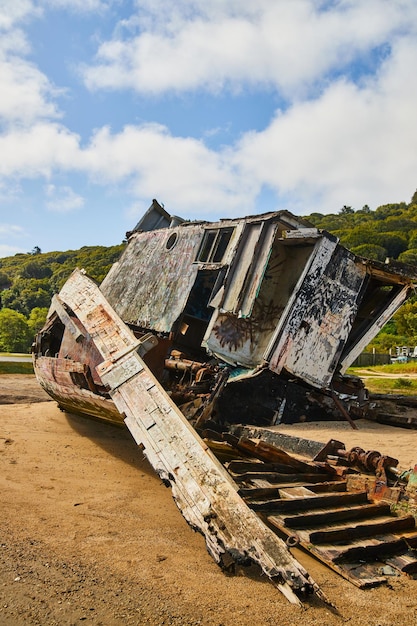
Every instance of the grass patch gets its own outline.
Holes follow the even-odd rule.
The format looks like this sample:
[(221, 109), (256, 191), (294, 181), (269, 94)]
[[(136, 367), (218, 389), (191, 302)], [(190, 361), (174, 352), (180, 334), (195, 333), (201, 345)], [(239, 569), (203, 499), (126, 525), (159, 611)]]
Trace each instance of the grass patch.
[(16, 361), (12, 362), (5, 362), (0, 361), (0, 375), (5, 374), (34, 374), (33, 366), (31, 362), (23, 362), (25, 361), (20, 362)]
[(399, 388), (411, 388), (412, 386), (412, 381), (409, 379), (402, 378), (398, 378), (395, 382), (396, 382), (396, 386)]
[(391, 394), (408, 395), (412, 396), (417, 395), (417, 380), (406, 379), (402, 378), (395, 379), (376, 377), (378, 378), (369, 377), (364, 380), (365, 386), (371, 393), (384, 394)]
[(382, 365), (368, 366), (364, 366), (350, 367), (347, 372), (357, 376), (357, 370), (366, 370), (370, 372), (390, 374), (408, 374), (417, 373), (417, 361), (411, 361), (407, 363), (394, 363)]

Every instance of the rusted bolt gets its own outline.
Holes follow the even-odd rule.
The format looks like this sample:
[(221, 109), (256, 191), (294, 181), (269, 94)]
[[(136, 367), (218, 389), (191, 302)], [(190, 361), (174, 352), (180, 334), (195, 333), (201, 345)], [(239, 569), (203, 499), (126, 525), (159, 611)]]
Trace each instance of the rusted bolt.
[(286, 544), (289, 548), (297, 546), (299, 543), (299, 536), (296, 534), (291, 534), (293, 535), (289, 535), (286, 540)]

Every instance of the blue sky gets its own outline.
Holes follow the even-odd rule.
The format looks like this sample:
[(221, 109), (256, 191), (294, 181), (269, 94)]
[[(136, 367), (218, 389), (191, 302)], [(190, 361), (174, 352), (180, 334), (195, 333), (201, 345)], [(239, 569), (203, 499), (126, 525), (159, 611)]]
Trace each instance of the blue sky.
[(375, 208), (384, 203), (409, 201), (417, 187), (417, 4), (416, 0), (89, 0), (0, 0), (0, 257), (29, 251), (38, 245), (43, 251), (75, 249), (85, 245), (112, 245), (120, 242), (156, 197), (170, 213), (190, 219), (214, 219), (285, 209), (300, 214), (338, 212), (343, 205)]

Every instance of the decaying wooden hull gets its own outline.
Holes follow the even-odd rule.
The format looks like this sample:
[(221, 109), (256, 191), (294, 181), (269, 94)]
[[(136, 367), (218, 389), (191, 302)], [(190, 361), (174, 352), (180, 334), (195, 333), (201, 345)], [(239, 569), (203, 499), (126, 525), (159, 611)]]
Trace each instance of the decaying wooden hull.
[[(383, 499), (398, 502), (407, 485), (393, 491), (391, 482), (398, 479), (395, 460), (375, 453), (347, 453), (339, 441), (325, 447), (310, 442), (314, 455), (296, 446), (289, 455), (281, 440), (267, 442), (271, 428), (282, 422), (326, 415), (352, 419), (366, 408), (366, 389), (356, 380), (343, 373), (363, 347), (407, 297), (415, 278), (399, 267), (388, 267), (356, 258), (329, 235), (321, 233), (286, 212), (213, 224), (191, 223), (168, 228), (169, 216), (154, 202), (150, 211), (130, 235), (126, 252), (99, 287), (81, 271), (76, 270), (52, 301), (46, 324), (35, 340), (33, 355), (35, 372), (41, 385), (63, 409), (126, 425), (163, 481), (170, 486), (178, 507), (191, 526), (203, 534), (210, 554), (226, 569), (237, 563), (256, 562), (291, 602), (300, 603), (300, 596), (313, 592), (324, 599), (320, 589), (290, 552), (291, 545), (300, 544), (358, 586), (376, 585), (387, 579), (380, 569), (388, 566), (407, 573), (417, 572), (415, 519), (411, 511), (395, 516)], [(379, 479), (360, 482), (358, 470), (376, 475)]]

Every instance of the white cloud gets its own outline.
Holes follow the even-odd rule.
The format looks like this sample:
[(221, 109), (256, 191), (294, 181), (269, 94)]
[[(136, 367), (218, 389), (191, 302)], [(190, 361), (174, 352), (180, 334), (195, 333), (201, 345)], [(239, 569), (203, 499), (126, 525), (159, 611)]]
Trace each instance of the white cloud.
[(0, 223), (0, 237), (3, 242), (5, 241), (8, 243), (0, 243), (0, 258), (14, 255), (20, 253), (26, 253), (27, 250), (16, 245), (11, 241), (21, 239), (27, 237), (27, 234), (21, 226), (15, 224), (5, 223)]
[(61, 169), (73, 170), (77, 168), (77, 160), (79, 156), (79, 144), (80, 138), (62, 126), (45, 122), (40, 122), (27, 129), (16, 128), (0, 136), (0, 152), (3, 156), (0, 160), (0, 176), (24, 178), (43, 177), (48, 177), (55, 171)]
[(10, 206), (10, 202), (16, 202), (21, 194), (22, 190), (18, 181), (9, 179), (0, 180), (0, 213), (1, 211), (1, 204), (7, 204)]
[(78, 160), (99, 180), (116, 182), (126, 178), (130, 179), (130, 189), (135, 196), (148, 199), (153, 197), (166, 198), (171, 208), (185, 215), (194, 216), (215, 210), (228, 213), (250, 207), (258, 190), (252, 181), (243, 181), (233, 167), (228, 151), (217, 153), (208, 149), (202, 142), (192, 138), (172, 137), (166, 128), (155, 124), (138, 127), (127, 126), (118, 134), (111, 134), (110, 130), (105, 128), (97, 132), (90, 144)]
[(397, 48), (392, 58), (384, 65), (380, 75), (361, 88), (342, 80), (333, 84), (316, 100), (297, 103), (285, 112), (280, 112), (263, 132), (246, 134), (236, 152), (237, 166), (283, 195), (293, 194), (294, 209), (298, 201), (305, 207), (324, 212), (334, 211), (346, 204), (360, 208), (366, 203), (375, 205), (409, 199), (417, 182), (417, 131), (415, 105), (417, 94), (417, 76), (408, 70), (417, 64), (417, 42), (405, 39)]
[[(147, 204), (152, 197), (166, 198), (172, 210), (191, 217), (205, 213), (240, 213), (251, 209), (259, 189), (257, 181), (252, 176), (245, 181), (234, 168), (229, 147), (218, 153), (208, 149), (202, 142), (192, 138), (173, 137), (164, 126), (153, 124), (125, 127), (121, 132), (113, 134), (107, 127), (96, 132), (86, 147), (81, 146), (80, 137), (57, 124), (53, 125), (45, 122), (26, 130), (16, 130), (0, 137), (0, 151), (4, 156), (0, 163), (0, 176), (18, 178), (34, 178), (43, 177), (49, 180), (58, 172), (83, 172), (96, 183), (105, 186), (123, 183), (125, 190), (127, 185), (132, 196), (143, 199)], [(82, 206), (79, 197), (57, 190), (51, 182), (48, 188), (50, 194), (54, 193), (54, 202), (49, 201), (49, 208), (68, 210)]]
[[(287, 109), (278, 112), (262, 132), (247, 132), (237, 143), (212, 151), (196, 137), (175, 137), (166, 126), (154, 124), (127, 125), (120, 133), (104, 127), (82, 138), (55, 120), (60, 115), (53, 98), (58, 94), (46, 75), (24, 58), (30, 48), (22, 31), (12, 30), (0, 40), (0, 117), (5, 123), (0, 139), (0, 174), (6, 181), (40, 177), (48, 182), (48, 208), (59, 213), (82, 208), (84, 199), (70, 187), (53, 185), (54, 173), (83, 173), (99, 185), (120, 185), (145, 209), (153, 196), (165, 201), (170, 210), (186, 217), (241, 214), (265, 208), (256, 204), (256, 197), (265, 185), (274, 190), (279, 197), (288, 199), (286, 207), (302, 214), (311, 210), (336, 211), (344, 204), (359, 207), (409, 198), (417, 185), (417, 126), (415, 122), (417, 44), (415, 34), (417, 10), (416, 0), (342, 0), (328, 5), (310, 0), (229, 0), (195, 1), (141, 0), (138, 14), (120, 23), (114, 39), (101, 45), (98, 64), (86, 71), (87, 79), (93, 87), (129, 87), (151, 93), (207, 88), (217, 92), (228, 86), (238, 89), (245, 85), (268, 86), (287, 96)], [(387, 52), (379, 62), (377, 74), (355, 81), (344, 72), (349, 63), (360, 55), (365, 64), (373, 47), (386, 44)], [(11, 26), (32, 13), (37, 4), (22, 1), (7, 13)], [(41, 6), (78, 10), (79, 0), (46, 0)], [(95, 0), (83, 0), (86, 9), (110, 4)], [(329, 79), (332, 71), (339, 72), (337, 79)]]
[(41, 10), (37, 3), (32, 0), (0, 0), (0, 29), (8, 30), (15, 26), (18, 23), (27, 18), (40, 14)]
[(59, 213), (67, 213), (82, 208), (85, 203), (84, 198), (74, 192), (72, 188), (68, 186), (62, 186), (58, 187), (52, 184), (48, 184), (45, 190), (47, 198), (46, 206), (48, 210)]
[(25, 58), (31, 51), (31, 46), (23, 30), (18, 27), (19, 22), (25, 24), (25, 20), (41, 14), (41, 9), (37, 3), (29, 0), (0, 0), (0, 112), (0, 122), (4, 125), (18, 123), (29, 124), (40, 118), (55, 118), (59, 116), (58, 108), (52, 100), (61, 92), (54, 87), (45, 75), (35, 65)]
[(16, 225), (5, 223), (0, 223), (0, 236), (5, 237), (11, 237), (9, 238), (19, 237), (24, 235), (24, 231), (22, 227), (18, 225)]
[(241, 214), (254, 211), (257, 195), (265, 184), (275, 190), (278, 196), (288, 198), (286, 207), (300, 214), (315, 210), (325, 212), (336, 211), (346, 203), (358, 208), (367, 202), (370, 206), (409, 199), (416, 185), (417, 157), (417, 127), (414, 123), (417, 94), (417, 77), (408, 70), (416, 65), (417, 43), (410, 39), (402, 39), (375, 77), (359, 87), (342, 79), (332, 84), (314, 100), (296, 102), (285, 111), (279, 112), (264, 131), (246, 133), (237, 144), (214, 152), (197, 139), (174, 137), (165, 126), (154, 124), (127, 127), (115, 134), (108, 128), (99, 129), (84, 148), (79, 137), (58, 124), (39, 123), (26, 131), (16, 131), (0, 138), (0, 150), (4, 156), (0, 164), (0, 174), (11, 176), (52, 176), (57, 171), (82, 171), (100, 185), (121, 185), (146, 206), (153, 196), (165, 201), (171, 210), (187, 217)]
[(117, 3), (118, 0), (44, 0), (46, 4), (50, 7), (57, 9), (67, 9), (76, 12), (85, 13), (105, 9), (111, 5)]
[(11, 256), (14, 256), (15, 254), (22, 253), (27, 253), (27, 250), (14, 246), (13, 246), (6, 244), (0, 244), (0, 258)]
[(58, 89), (36, 65), (28, 60), (27, 56), (31, 53), (31, 46), (22, 28), (29, 19), (38, 18), (45, 15), (47, 8), (64, 9), (80, 13), (85, 13), (104, 9), (117, 0), (0, 0), (0, 121), (4, 124), (12, 124), (16, 122), (30, 124), (40, 119), (55, 118), (62, 117), (55, 101), (56, 97), (64, 93), (65, 89)]
[(7, 59), (0, 59), (0, 111), (0, 119), (9, 123), (19, 121), (26, 124), (40, 118), (49, 118), (58, 117), (58, 111), (56, 105), (47, 98), (54, 91), (46, 76), (33, 65), (23, 59), (14, 57)]
[(83, 13), (100, 10), (118, 2), (118, 0), (0, 0), (0, 29), (8, 30), (14, 27), (28, 18), (39, 17), (43, 15), (46, 8), (65, 9)]
[(96, 64), (84, 69), (85, 82), (91, 89), (110, 88), (128, 88), (145, 93), (159, 94), (168, 91), (178, 92), (203, 88), (215, 93), (226, 87), (237, 89), (247, 85), (277, 89), (288, 97), (304, 92), (335, 70), (340, 71), (360, 56), (365, 57), (403, 31), (415, 31), (417, 20), (417, 5), (414, 0), (395, 2), (388, 0), (353, 0), (334, 3), (326, 10), (314, 0), (265, 0), (261, 3), (215, 2), (211, 9), (205, 9), (200, 2), (183, 3), (175, 7), (164, 1), (145, 5), (149, 12), (144, 15), (142, 2), (140, 17), (121, 24), (112, 40), (103, 43), (98, 51)]

